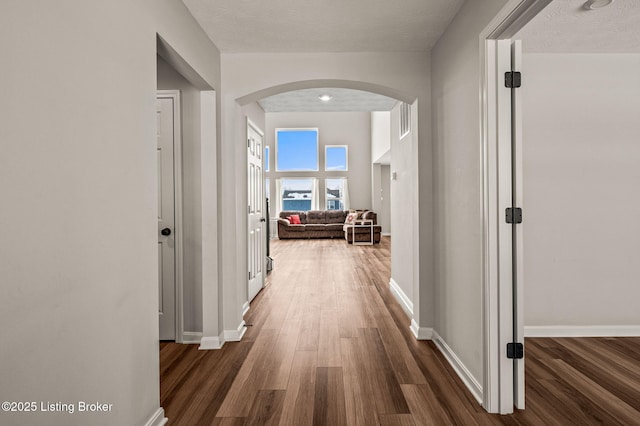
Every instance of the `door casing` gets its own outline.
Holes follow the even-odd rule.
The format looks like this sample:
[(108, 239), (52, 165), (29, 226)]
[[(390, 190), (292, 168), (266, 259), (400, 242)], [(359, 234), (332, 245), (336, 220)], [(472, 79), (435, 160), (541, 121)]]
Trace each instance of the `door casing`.
[[(497, 90), (507, 66), (511, 69), (511, 63), (506, 64), (500, 57), (499, 42), (509, 40), (553, 0), (510, 0), (489, 24), (479, 35), (481, 90), (480, 97), (482, 154), (481, 158), (482, 204), (482, 225), (483, 231), (482, 254), (483, 310), (483, 406), (488, 412), (505, 414), (513, 412), (514, 406), (524, 407), (524, 392), (519, 392), (516, 398), (514, 386), (514, 373), (519, 380), (524, 368), (513, 368), (513, 361), (506, 358), (506, 342), (512, 340), (514, 311), (522, 321), (523, 307), (522, 291), (519, 291), (515, 306), (513, 295), (513, 265), (520, 276), (522, 269), (522, 250), (516, 251), (515, 262), (511, 229), (504, 224), (504, 207), (511, 204), (512, 184), (512, 166), (519, 172), (522, 168), (522, 156), (516, 156), (512, 165), (510, 146), (507, 153), (503, 141), (511, 138), (511, 110), (510, 93)], [(522, 198), (523, 192), (521, 187), (515, 190)], [(516, 128), (521, 128), (521, 123), (515, 123)], [(521, 120), (519, 113), (515, 119)]]

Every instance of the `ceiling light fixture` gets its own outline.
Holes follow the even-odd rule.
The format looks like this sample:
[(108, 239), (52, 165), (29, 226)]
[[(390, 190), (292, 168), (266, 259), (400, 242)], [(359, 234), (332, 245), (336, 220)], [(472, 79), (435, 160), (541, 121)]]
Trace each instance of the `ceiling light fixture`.
[(324, 102), (329, 102), (332, 98), (333, 97), (327, 94), (322, 94), (324, 95), (319, 96), (319, 99)]
[(593, 10), (605, 7), (611, 4), (615, 0), (588, 0), (584, 5), (583, 7), (588, 10)]

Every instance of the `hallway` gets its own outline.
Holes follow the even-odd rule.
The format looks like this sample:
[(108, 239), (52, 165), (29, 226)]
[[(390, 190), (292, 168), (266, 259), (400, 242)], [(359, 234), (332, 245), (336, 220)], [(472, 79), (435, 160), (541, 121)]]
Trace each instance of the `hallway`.
[(269, 277), (269, 285), (257, 296), (245, 318), (248, 328), (242, 342), (226, 343), (221, 350), (199, 351), (197, 345), (181, 345), (163, 342), (160, 346), (161, 402), (171, 425), (400, 425), (575, 424), (633, 424), (640, 419), (640, 374), (636, 370), (640, 339), (528, 339), (527, 410), (506, 416), (487, 414), (466, 389), (432, 341), (416, 341), (409, 329), (409, 320), (389, 291), (390, 261), (390, 239), (384, 236), (380, 245), (351, 247), (342, 240), (275, 240), (271, 246), (276, 267)]

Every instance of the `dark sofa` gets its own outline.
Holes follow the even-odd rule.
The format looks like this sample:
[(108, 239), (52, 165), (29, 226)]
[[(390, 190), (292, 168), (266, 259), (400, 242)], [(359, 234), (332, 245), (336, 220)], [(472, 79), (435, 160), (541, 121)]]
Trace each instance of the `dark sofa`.
[[(322, 211), (312, 210), (307, 212), (299, 211), (284, 211), (280, 212), (278, 222), (278, 237), (281, 239), (304, 238), (344, 238), (343, 226), (348, 212), (337, 210), (332, 210)], [(287, 217), (298, 214), (302, 224), (291, 224)]]

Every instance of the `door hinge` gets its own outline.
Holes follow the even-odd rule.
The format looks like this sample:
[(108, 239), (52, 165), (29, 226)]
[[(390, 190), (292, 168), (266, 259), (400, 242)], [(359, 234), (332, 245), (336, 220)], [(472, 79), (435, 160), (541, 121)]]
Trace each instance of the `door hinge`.
[(517, 224), (522, 223), (522, 210), (521, 208), (513, 207), (509, 207), (511, 208), (506, 208), (506, 223), (511, 224)]
[(247, 147), (250, 148), (250, 144), (251, 140), (249, 139), (247, 139)]
[(521, 87), (521, 72), (513, 71), (508, 71), (510, 72), (505, 72), (505, 87), (510, 88), (517, 88)]
[(512, 342), (514, 343), (508, 343), (507, 346), (507, 358), (510, 359), (523, 359), (524, 355), (524, 350), (523, 345), (522, 343), (518, 343)]

